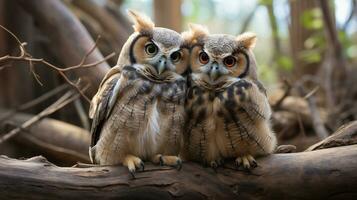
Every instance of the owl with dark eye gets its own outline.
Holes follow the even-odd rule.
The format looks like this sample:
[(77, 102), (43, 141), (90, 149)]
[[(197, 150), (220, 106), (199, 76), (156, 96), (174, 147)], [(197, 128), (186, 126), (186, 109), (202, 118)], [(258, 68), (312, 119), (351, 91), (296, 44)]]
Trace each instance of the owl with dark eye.
[(221, 34), (210, 34), (206, 28), (200, 25), (190, 24), (190, 30), (182, 35), (189, 44), (191, 53), (190, 66), (191, 73), (188, 79), (188, 89), (185, 106), (187, 114), (186, 126), (184, 136), (184, 159), (198, 161), (216, 168), (226, 159), (234, 159), (236, 167), (243, 167), (249, 169), (257, 166), (255, 156), (271, 154), (275, 148), (277, 141), (270, 124), (271, 111), (264, 88), (257, 76), (257, 65), (252, 51), (256, 42), (256, 34), (246, 33), (236, 36)]
[(129, 15), (133, 19), (135, 32), (131, 35), (123, 47), (116, 66), (110, 70), (103, 80), (97, 93), (92, 100), (89, 114), (93, 119), (91, 132), (92, 136), (92, 143), (89, 151), (92, 162), (103, 165), (109, 165), (122, 164), (127, 167), (134, 177), (135, 169), (144, 169), (144, 161), (181, 168), (181, 160), (178, 156), (183, 138), (182, 136), (185, 118), (184, 106), (186, 90), (186, 75), (189, 59), (189, 49), (184, 46), (184, 41), (179, 33), (165, 28), (155, 27), (154, 23), (147, 17), (134, 11), (129, 11)]

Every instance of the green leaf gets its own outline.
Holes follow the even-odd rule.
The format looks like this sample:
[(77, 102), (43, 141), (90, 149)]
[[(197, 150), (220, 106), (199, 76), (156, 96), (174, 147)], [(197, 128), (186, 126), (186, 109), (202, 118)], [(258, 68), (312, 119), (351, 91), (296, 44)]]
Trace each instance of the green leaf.
[(306, 29), (310, 29), (315, 30), (322, 29), (323, 27), (323, 21), (321, 17), (322, 15), (321, 11), (319, 8), (315, 8), (307, 11), (304, 11), (300, 19), (300, 20), (302, 24)]
[(287, 71), (291, 71), (293, 67), (293, 63), (291, 58), (286, 56), (280, 56), (277, 61), (277, 63), (279, 67), (280, 68)]
[(317, 63), (321, 61), (321, 53), (320, 51), (316, 49), (311, 49), (313, 50), (305, 50), (300, 52), (299, 54), (299, 58), (303, 60), (304, 62), (309, 63)]

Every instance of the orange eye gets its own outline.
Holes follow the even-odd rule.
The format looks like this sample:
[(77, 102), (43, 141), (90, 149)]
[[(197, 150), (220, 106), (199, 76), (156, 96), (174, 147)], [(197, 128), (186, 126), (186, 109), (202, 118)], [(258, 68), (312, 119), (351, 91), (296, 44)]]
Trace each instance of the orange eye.
[(209, 61), (209, 56), (206, 54), (208, 53), (202, 52), (199, 54), (199, 61), (203, 64), (207, 64)]
[(224, 59), (224, 64), (228, 67), (232, 67), (236, 64), (236, 60), (233, 56), (229, 56)]

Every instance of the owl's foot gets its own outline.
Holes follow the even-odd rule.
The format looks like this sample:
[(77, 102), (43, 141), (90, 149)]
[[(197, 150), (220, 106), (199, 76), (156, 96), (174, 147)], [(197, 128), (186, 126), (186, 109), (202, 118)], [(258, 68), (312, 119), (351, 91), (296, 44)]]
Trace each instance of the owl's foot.
[(223, 160), (222, 159), (218, 159), (218, 160), (211, 161), (210, 163), (210, 167), (216, 172), (217, 172), (217, 168), (222, 165), (223, 165)]
[(181, 170), (182, 166), (182, 160), (177, 156), (166, 156), (159, 154), (158, 154), (154, 157), (153, 162), (153, 163), (160, 164), (162, 166), (171, 166), (177, 168), (177, 170)]
[(139, 158), (135, 156), (131, 155), (127, 155), (124, 160), (123, 163), (123, 165), (127, 167), (129, 171), (133, 178), (135, 178), (134, 172), (135, 174), (136, 169), (142, 169), (140, 170), (144, 171), (144, 165), (143, 161)]
[(238, 167), (242, 166), (246, 169), (248, 170), (257, 167), (257, 163), (254, 158), (251, 155), (247, 154), (249, 155), (241, 156), (236, 158), (235, 163), (236, 168), (240, 168)]

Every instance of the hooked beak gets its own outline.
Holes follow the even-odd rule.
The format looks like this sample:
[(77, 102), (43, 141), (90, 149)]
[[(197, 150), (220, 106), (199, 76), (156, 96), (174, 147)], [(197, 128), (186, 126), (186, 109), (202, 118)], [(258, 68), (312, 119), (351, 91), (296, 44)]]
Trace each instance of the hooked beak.
[(157, 65), (157, 71), (160, 76), (166, 69), (167, 68), (166, 63), (167, 63), (166, 58), (167, 57), (163, 56), (159, 59), (159, 61)]
[(221, 74), (218, 63), (214, 62), (211, 66), (209, 71), (209, 75), (211, 79), (212, 80), (216, 80)]

